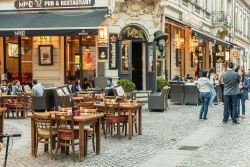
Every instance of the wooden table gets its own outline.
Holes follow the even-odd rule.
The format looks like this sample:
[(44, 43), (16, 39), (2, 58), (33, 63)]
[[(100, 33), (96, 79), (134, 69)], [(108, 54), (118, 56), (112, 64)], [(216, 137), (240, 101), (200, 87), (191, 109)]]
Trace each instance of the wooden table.
[[(4, 133), (4, 120), (6, 109), (7, 108), (0, 108), (0, 134)], [(2, 142), (2, 138), (0, 138), (0, 144)]]
[[(132, 115), (134, 111), (137, 112), (138, 110), (138, 114), (136, 114), (138, 117), (138, 125), (139, 123), (138, 130), (138, 134), (141, 135), (142, 133), (142, 104), (140, 103), (120, 103), (120, 108), (122, 111), (123, 112), (128, 112), (128, 122), (129, 126), (128, 131), (128, 139), (132, 139), (133, 122), (133, 117)], [(98, 104), (94, 104), (96, 105), (94, 106), (102, 111), (106, 110), (105, 109), (105, 104), (102, 102)]]
[[(102, 114), (82, 114), (82, 115), (74, 117), (74, 121), (78, 122), (79, 126), (79, 161), (83, 161), (84, 160), (84, 156), (88, 154), (85, 152), (85, 148), (84, 142), (85, 144), (84, 131), (84, 125), (95, 124), (96, 142), (96, 154), (99, 154), (100, 152), (100, 139), (101, 141), (100, 134), (100, 121), (103, 116), (104, 118), (104, 115)], [(36, 138), (36, 132), (34, 116), (31, 116), (31, 141), (32, 143), (31, 148), (32, 156), (36, 155), (35, 154)], [(60, 113), (58, 112), (46, 112), (44, 113), (39, 113), (42, 114), (52, 114), (52, 119), (55, 119), (55, 113)]]

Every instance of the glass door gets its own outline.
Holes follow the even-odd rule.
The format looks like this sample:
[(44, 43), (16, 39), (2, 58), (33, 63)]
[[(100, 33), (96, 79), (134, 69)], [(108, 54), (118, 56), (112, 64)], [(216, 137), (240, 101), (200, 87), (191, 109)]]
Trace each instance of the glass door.
[(120, 79), (127, 79), (131, 81), (132, 79), (132, 41), (130, 40), (126, 40), (124, 41), (118, 41), (118, 74)]

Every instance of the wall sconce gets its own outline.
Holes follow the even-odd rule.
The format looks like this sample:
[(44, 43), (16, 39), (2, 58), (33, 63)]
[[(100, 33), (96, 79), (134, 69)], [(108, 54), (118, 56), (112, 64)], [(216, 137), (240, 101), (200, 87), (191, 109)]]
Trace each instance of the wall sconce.
[(104, 39), (104, 30), (105, 29), (101, 28), (99, 30), (99, 39)]

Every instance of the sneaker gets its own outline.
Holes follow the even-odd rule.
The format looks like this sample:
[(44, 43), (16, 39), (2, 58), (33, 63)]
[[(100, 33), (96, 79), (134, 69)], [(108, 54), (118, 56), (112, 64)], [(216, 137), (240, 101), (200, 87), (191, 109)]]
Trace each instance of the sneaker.
[(244, 114), (240, 117), (245, 118), (246, 118), (245, 114)]
[(209, 118), (203, 118), (203, 120), (207, 120)]
[(199, 119), (202, 119), (202, 116), (200, 116)]
[(240, 124), (240, 122), (236, 120), (234, 120), (233, 123), (236, 124)]

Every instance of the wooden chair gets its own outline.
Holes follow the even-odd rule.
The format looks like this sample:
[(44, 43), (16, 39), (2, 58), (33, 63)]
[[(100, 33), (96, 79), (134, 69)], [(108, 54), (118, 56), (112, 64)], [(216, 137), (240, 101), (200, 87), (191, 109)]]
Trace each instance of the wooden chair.
[(117, 127), (117, 133), (119, 137), (119, 140), (121, 137), (121, 133), (120, 128), (121, 126), (125, 128), (125, 135), (127, 135), (127, 123), (128, 119), (120, 116), (120, 112), (119, 103), (115, 103), (105, 102), (106, 121), (106, 125), (105, 138), (106, 138), (108, 132), (108, 128), (111, 132), (111, 135), (113, 135), (113, 128)]
[(108, 102), (113, 103), (117, 102), (117, 100), (115, 96), (105, 96), (104, 98), (104, 102)]
[[(55, 141), (57, 134), (55, 127), (52, 126), (51, 116), (50, 114), (44, 115), (33, 113), (35, 122), (35, 126), (37, 134), (36, 135), (36, 144), (35, 148), (36, 148), (35, 152), (35, 156), (37, 156), (38, 144), (39, 143), (43, 143), (47, 145), (49, 144), (50, 146), (50, 150), (51, 160), (52, 158), (52, 153), (53, 145)], [(46, 152), (46, 147), (45, 150)]]
[[(132, 119), (134, 126), (135, 131), (137, 134), (137, 114), (136, 113), (138, 112), (133, 112), (132, 115)], [(132, 100), (126, 99), (125, 98), (124, 103), (138, 103), (138, 101), (136, 100)], [(125, 112), (121, 112), (121, 115), (120, 116), (128, 119), (128, 114)], [(133, 132), (132, 130), (132, 134), (133, 136)]]
[(57, 159), (57, 156), (59, 148), (62, 146), (66, 147), (66, 148), (71, 146), (72, 147), (73, 157), (74, 162), (75, 160), (75, 146), (78, 145), (79, 145), (79, 140), (78, 142), (74, 142), (79, 139), (79, 129), (75, 129), (74, 126), (75, 126), (74, 124), (73, 115), (61, 114), (61, 113), (55, 115), (56, 121), (57, 135), (57, 139), (56, 154), (55, 159)]
[(31, 94), (25, 93), (18, 93), (17, 95), (19, 98), (19, 102), (17, 103), (23, 104), (24, 110), (24, 118), (26, 118), (28, 114), (29, 111), (31, 111), (32, 105), (31, 98)]
[(91, 97), (84, 97), (83, 103), (84, 102), (95, 102), (95, 97), (89, 96)]
[(12, 116), (14, 119), (14, 113), (16, 113), (16, 118), (20, 117), (19, 116), (19, 113), (21, 113), (21, 114), (25, 119), (25, 106), (23, 102), (20, 101), (23, 101), (23, 97), (19, 96), (16, 96), (18, 97), (14, 100), (10, 100), (9, 103), (6, 104), (7, 111), (6, 109), (6, 111), (8, 119), (9, 117), (9, 113), (12, 112)]
[[(84, 129), (86, 133), (87, 134), (85, 134), (88, 139), (88, 140), (92, 140), (93, 151), (95, 152), (95, 131), (94, 126), (95, 128), (94, 124), (92, 125), (89, 126), (91, 127), (85, 127)], [(97, 109), (82, 108), (81, 106), (80, 111), (82, 113), (96, 114), (97, 113)], [(87, 150), (87, 143), (85, 149)]]
[(91, 101), (87, 102), (83, 102), (79, 103), (79, 107), (87, 109), (94, 109), (95, 108), (94, 101)]
[(106, 95), (102, 94), (95, 94), (95, 100), (98, 101), (103, 101), (104, 100), (104, 96)]

